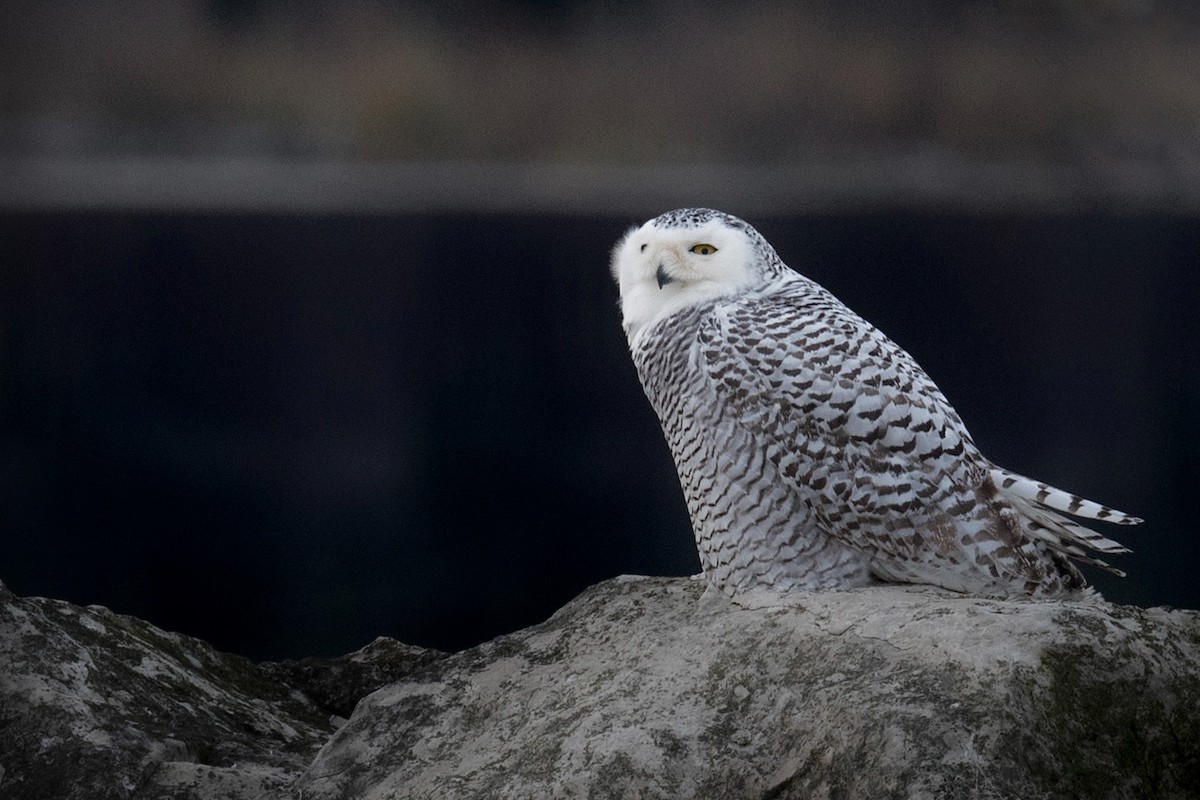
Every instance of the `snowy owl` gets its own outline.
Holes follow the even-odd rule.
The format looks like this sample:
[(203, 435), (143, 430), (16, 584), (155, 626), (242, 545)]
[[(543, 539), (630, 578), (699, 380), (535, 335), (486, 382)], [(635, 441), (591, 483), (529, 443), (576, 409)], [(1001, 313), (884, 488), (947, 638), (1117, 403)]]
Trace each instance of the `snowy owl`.
[(911, 356), (816, 283), (789, 269), (756, 229), (734, 216), (708, 209), (680, 209), (662, 215), (630, 230), (614, 248), (611, 267), (620, 290), (623, 325), (641, 383), (660, 421), (677, 466), (704, 572), (709, 582), (729, 595), (753, 589), (814, 589), (861, 586), (878, 580), (930, 584), (957, 591), (995, 596), (1055, 596), (1087, 585), (1071, 558), (1124, 574), (1087, 553), (1125, 553), (1126, 548), (1058, 513), (1127, 525), (1141, 520), (995, 466), (978, 451), (958, 414)]

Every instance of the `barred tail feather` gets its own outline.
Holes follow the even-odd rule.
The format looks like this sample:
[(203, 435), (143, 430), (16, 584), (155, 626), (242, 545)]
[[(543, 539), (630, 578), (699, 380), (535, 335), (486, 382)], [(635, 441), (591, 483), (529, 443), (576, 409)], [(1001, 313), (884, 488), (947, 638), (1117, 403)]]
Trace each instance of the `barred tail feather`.
[(1044, 542), (1053, 549), (1081, 562), (1093, 565), (1121, 577), (1126, 576), (1123, 571), (1092, 555), (1088, 551), (1117, 554), (1131, 552), (1128, 548), (1064, 517), (1053, 511), (1040, 507), (1022, 498), (1010, 495), (1007, 499), (1021, 515), (1022, 529), (1030, 538)]
[(1021, 498), (1036, 505), (1080, 517), (1124, 525), (1138, 524), (1143, 520), (1045, 484), (996, 467), (991, 470), (993, 480), (998, 488), (1009, 497)]
[(1091, 564), (1122, 577), (1125, 573), (1088, 553), (1093, 552), (1118, 554), (1131, 552), (1128, 548), (1058, 513), (1063, 512), (1086, 518), (1122, 524), (1137, 524), (1142, 520), (1042, 483), (995, 467), (991, 472), (992, 481), (1021, 517), (1022, 530), (1031, 538), (1045, 543), (1055, 550), (1081, 562)]

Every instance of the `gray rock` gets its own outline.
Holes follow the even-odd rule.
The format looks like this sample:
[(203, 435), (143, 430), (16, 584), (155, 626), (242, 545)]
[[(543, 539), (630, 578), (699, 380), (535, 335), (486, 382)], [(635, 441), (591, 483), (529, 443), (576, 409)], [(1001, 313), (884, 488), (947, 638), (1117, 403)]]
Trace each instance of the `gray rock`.
[[(749, 597), (734, 605), (686, 579), (623, 579), (598, 584), (542, 624), (450, 657), (383, 639), (342, 658), (259, 665), (106, 609), (11, 595), (0, 586), (0, 799), (41, 798), (527, 798), (715, 797), (720, 798), (896, 797), (923, 798), (1190, 797), (1200, 792), (1200, 612), (1116, 607), (1099, 600), (1028, 602), (968, 598), (916, 587), (881, 586), (856, 591)], [(363, 693), (379, 687), (335, 734), (338, 719)]]
[[(217, 652), (207, 644), (98, 607), (84, 608), (60, 601), (17, 597), (0, 585), (0, 799), (182, 798), (235, 800), (260, 797), (264, 792), (291, 784), (336, 727), (324, 702), (343, 708), (354, 693), (362, 695), (406, 673), (414, 664), (432, 656), (383, 639), (346, 658), (257, 666), (246, 659)], [(332, 696), (321, 691), (323, 671), (336, 676), (338, 685)], [(316, 702), (299, 689), (313, 690), (321, 702)]]
[(373, 691), (400, 680), (423, 666), (445, 657), (446, 653), (436, 650), (407, 645), (387, 637), (379, 637), (363, 648), (350, 654), (333, 658), (309, 658), (278, 662), (266, 662), (258, 665), (266, 674), (301, 690), (324, 711), (331, 715), (344, 718), (350, 715), (359, 699)]
[(1112, 606), (1100, 600), (1029, 602), (968, 598), (915, 587), (882, 586), (852, 591), (754, 597), (737, 606), (703, 594), (701, 583), (680, 579), (618, 579), (595, 586), (544, 623), (445, 659), (364, 699), (294, 787), (271, 797), (338, 798), (811, 798), (1107, 798), (1195, 796), (1200, 789), (1200, 613)]

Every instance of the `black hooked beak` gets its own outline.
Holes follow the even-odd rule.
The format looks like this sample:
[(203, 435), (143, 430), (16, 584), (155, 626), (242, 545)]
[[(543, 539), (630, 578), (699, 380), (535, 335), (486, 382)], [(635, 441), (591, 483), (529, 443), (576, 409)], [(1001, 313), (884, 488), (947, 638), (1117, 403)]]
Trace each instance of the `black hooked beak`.
[(676, 280), (670, 276), (666, 271), (664, 265), (660, 263), (657, 268), (656, 273), (656, 280), (659, 287), (661, 289), (667, 284)]

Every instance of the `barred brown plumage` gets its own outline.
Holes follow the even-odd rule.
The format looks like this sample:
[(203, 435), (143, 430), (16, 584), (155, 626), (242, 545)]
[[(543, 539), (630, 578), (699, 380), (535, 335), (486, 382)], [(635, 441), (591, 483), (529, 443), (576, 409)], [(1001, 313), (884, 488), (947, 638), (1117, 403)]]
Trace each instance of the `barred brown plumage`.
[(991, 595), (1058, 595), (1087, 585), (1071, 558), (1121, 573), (1088, 553), (1128, 553), (1125, 548), (1057, 512), (1129, 525), (1141, 520), (994, 466), (980, 453), (953, 407), (910, 355), (816, 283), (788, 268), (754, 227), (735, 217), (708, 209), (683, 209), (662, 215), (627, 233), (614, 249), (612, 269), (621, 291), (623, 322), (637, 371), (674, 456), (705, 574), (712, 584), (731, 595), (754, 588), (815, 589), (862, 585), (878, 580), (933, 584), (954, 590)]

